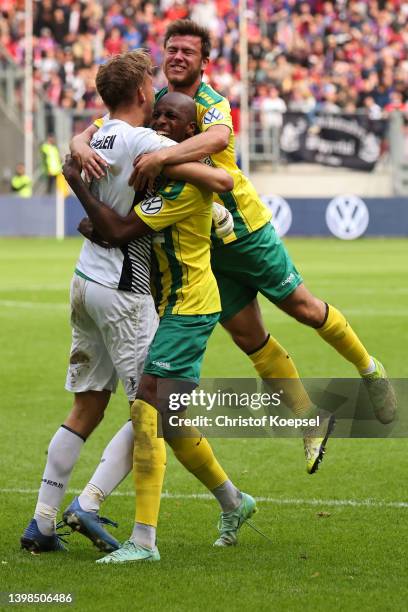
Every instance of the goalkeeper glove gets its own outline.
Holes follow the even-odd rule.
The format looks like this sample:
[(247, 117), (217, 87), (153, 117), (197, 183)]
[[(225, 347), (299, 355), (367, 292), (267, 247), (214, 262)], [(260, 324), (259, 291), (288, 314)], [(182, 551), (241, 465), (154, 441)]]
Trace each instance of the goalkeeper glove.
[(219, 204), (213, 201), (212, 210), (212, 216), (215, 232), (218, 238), (222, 239), (227, 237), (229, 235), (234, 231), (234, 223), (233, 218), (231, 214), (226, 207)]

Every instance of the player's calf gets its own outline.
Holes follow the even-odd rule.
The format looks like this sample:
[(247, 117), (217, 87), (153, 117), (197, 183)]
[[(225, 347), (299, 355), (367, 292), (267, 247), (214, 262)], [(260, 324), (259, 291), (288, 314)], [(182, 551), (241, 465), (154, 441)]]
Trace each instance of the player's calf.
[(304, 284), (300, 284), (287, 298), (277, 304), (281, 310), (303, 324), (314, 328), (318, 328), (323, 325), (326, 315), (326, 303), (316, 297), (306, 288)]

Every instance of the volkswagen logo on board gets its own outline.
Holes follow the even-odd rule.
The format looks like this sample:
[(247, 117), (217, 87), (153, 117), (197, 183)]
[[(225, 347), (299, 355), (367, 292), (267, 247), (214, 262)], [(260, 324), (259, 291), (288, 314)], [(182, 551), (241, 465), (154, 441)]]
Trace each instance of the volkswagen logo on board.
[(344, 240), (353, 240), (363, 235), (367, 228), (369, 221), (369, 212), (367, 207), (363, 200), (357, 196), (353, 195), (342, 195), (336, 197), (329, 202), (326, 211), (326, 224), (334, 236)]
[(262, 200), (271, 211), (272, 213), (272, 217), (271, 222), (275, 229), (279, 237), (283, 237), (289, 230), (292, 223), (292, 211), (287, 201), (280, 196), (274, 195), (269, 196), (262, 196)]

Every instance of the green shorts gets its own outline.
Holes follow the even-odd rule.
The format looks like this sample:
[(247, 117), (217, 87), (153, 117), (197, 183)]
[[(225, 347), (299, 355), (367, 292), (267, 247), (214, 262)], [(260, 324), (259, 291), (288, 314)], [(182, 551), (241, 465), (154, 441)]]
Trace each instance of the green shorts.
[(221, 299), (222, 309), (220, 321), (227, 321), (239, 312), (255, 298), (259, 292), (275, 303), (279, 303), (294, 291), (297, 286), (303, 282), (302, 278), (293, 263), (285, 247), (281, 241), (271, 223), (267, 223), (265, 226), (231, 243), (213, 249), (211, 261), (212, 269), (217, 281)]
[(160, 323), (148, 352), (144, 368), (144, 372), (158, 377), (192, 381), (198, 383), (200, 379), (201, 366), (208, 339), (219, 319), (219, 313), (204, 315), (165, 315), (161, 318)]

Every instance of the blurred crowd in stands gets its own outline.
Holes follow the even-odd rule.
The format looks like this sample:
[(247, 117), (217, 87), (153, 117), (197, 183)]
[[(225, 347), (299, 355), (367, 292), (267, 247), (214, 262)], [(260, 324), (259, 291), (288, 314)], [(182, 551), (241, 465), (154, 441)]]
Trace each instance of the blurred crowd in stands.
[[(279, 124), (286, 109), (313, 115), (317, 111), (338, 112), (364, 112), (373, 118), (379, 118), (385, 113), (397, 108), (408, 113), (408, 0), (248, 0), (249, 74), (252, 107), (267, 117), (271, 127)], [(213, 48), (206, 79), (215, 89), (228, 96), (234, 109), (239, 106), (240, 86), (238, 0), (54, 0), (34, 0), (34, 79), (37, 90), (43, 92), (50, 104), (70, 109), (99, 109), (101, 105), (94, 84), (97, 68), (109, 55), (141, 47), (149, 48), (156, 64), (161, 65), (163, 34), (168, 24), (175, 19), (189, 17), (209, 28), (212, 35)], [(24, 56), (24, 0), (0, 0), (0, 44), (18, 64), (22, 64)], [(158, 68), (155, 79), (157, 88), (164, 84), (164, 76)]]

